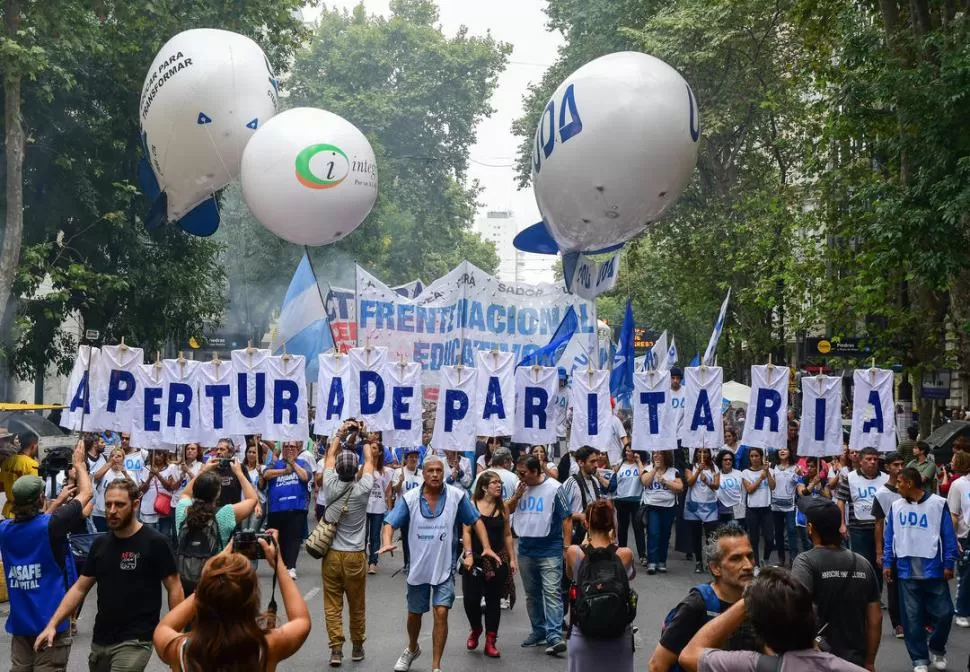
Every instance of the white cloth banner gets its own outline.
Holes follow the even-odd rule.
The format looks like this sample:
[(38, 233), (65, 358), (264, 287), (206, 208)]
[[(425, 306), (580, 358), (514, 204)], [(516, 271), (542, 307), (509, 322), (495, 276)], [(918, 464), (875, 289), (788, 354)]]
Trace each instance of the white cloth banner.
[(350, 359), (345, 354), (329, 352), (318, 355), (318, 375), (316, 393), (314, 430), (315, 434), (329, 437), (336, 433), (345, 418), (351, 417), (349, 413), (352, 398), (358, 394), (352, 384), (353, 378)]
[(741, 443), (746, 446), (767, 449), (778, 449), (787, 446), (788, 406), (788, 389), (790, 378), (790, 369), (786, 366), (776, 366), (770, 365), (755, 365), (751, 367), (752, 384), (749, 405)]
[(136, 389), (134, 370), (144, 362), (143, 350), (125, 345), (102, 346), (100, 357), (95, 358), (98, 369), (96, 377), (103, 384), (92, 386), (92, 420), (90, 428), (94, 430), (111, 430), (117, 432), (129, 432), (131, 428), (135, 393)]
[(440, 454), (447, 450), (457, 450), (463, 452), (474, 451), (476, 446), (478, 414), (475, 409), (477, 397), (477, 369), (463, 366), (443, 366), (441, 370), (440, 388), (436, 409), (435, 423), (432, 442), (436, 451)]
[(618, 274), (620, 251), (617, 251), (604, 261), (598, 262), (591, 257), (580, 253), (576, 262), (570, 284), (571, 290), (580, 297), (591, 300), (602, 294), (615, 288)]
[(267, 369), (266, 360), (272, 355), (268, 349), (248, 349), (231, 350), (231, 363), (233, 371), (233, 398), (235, 403), (229, 414), (229, 434), (238, 435), (262, 434), (266, 427), (264, 415), (267, 411), (266, 386)]
[(574, 450), (585, 444), (603, 451), (607, 451), (613, 436), (612, 414), (609, 385), (610, 374), (608, 370), (588, 370), (577, 371), (573, 377), (570, 388), (570, 400), (573, 410), (569, 449)]
[(417, 362), (387, 362), (384, 371), (387, 399), (386, 404), (390, 407), (392, 428), (384, 431), (382, 438), (386, 445), (405, 448), (422, 445), (422, 401), (423, 395), (421, 377), (421, 367)]
[(822, 457), (840, 455), (842, 451), (842, 427), (841, 420), (842, 390), (842, 377), (819, 375), (817, 376), (805, 376), (801, 377), (802, 400), (801, 420), (797, 452), (799, 456), (811, 456)]
[(265, 362), (266, 372), (266, 390), (267, 408), (264, 414), (265, 427), (262, 433), (263, 438), (274, 441), (294, 441), (305, 442), (309, 435), (308, 408), (308, 398), (306, 386), (306, 359), (301, 355), (284, 355), (268, 357)]
[(90, 426), (91, 414), (91, 387), (98, 385), (94, 377), (99, 370), (98, 361), (100, 357), (100, 349), (85, 345), (81, 345), (67, 384), (67, 389), (65, 401), (60, 421), (60, 426), (73, 431), (79, 431)]
[[(182, 359), (162, 361), (166, 403), (163, 409), (161, 436), (162, 441), (169, 444), (183, 444), (193, 441), (198, 436), (201, 425), (200, 408), (197, 397), (197, 372), (200, 362)], [(146, 447), (138, 444), (131, 444), (140, 448)]]
[(632, 399), (633, 421), (631, 444), (634, 450), (648, 451), (661, 450), (674, 450), (677, 446), (677, 414), (671, 403), (670, 375), (669, 370), (634, 372), (634, 393)]
[(893, 389), (894, 375), (890, 369), (855, 369), (853, 376), (854, 387), (851, 429), (849, 446), (856, 451), (866, 447), (873, 447), (882, 452), (894, 451), (896, 447), (896, 439), (894, 421)]
[(557, 442), (556, 406), (558, 387), (558, 367), (522, 366), (516, 369), (514, 375), (515, 397), (515, 425), (512, 434), (512, 441), (532, 445), (545, 445)]
[(219, 439), (229, 436), (230, 416), (235, 412), (236, 406), (235, 396), (236, 384), (235, 373), (230, 361), (204, 361), (196, 371), (196, 375), (199, 398), (199, 410), (200, 418), (199, 429), (195, 439), (204, 447), (215, 446)]
[(685, 412), (679, 437), (683, 445), (689, 448), (692, 460), (695, 448), (706, 448), (715, 451), (721, 448), (724, 443), (721, 412), (723, 371), (722, 367), (703, 366), (684, 368)]
[(490, 351), (480, 350), (477, 354), (477, 367), (479, 371), (477, 386), (476, 402), (473, 407), (478, 413), (477, 433), (481, 436), (510, 436), (513, 432), (515, 407), (514, 394), (514, 375), (515, 363), (512, 353), (495, 350)]
[(385, 365), (388, 360), (388, 349), (384, 347), (352, 348), (348, 355), (351, 361), (353, 381), (352, 386), (357, 393), (351, 403), (348, 417), (357, 417), (365, 422), (369, 431), (385, 431), (393, 429), (390, 400), (388, 398), (388, 391), (383, 376)]
[(167, 411), (167, 386), (163, 363), (137, 365), (134, 371), (138, 392), (132, 408), (127, 410), (130, 422), (130, 445), (142, 449), (162, 449), (171, 450), (172, 446), (162, 440), (162, 428)]

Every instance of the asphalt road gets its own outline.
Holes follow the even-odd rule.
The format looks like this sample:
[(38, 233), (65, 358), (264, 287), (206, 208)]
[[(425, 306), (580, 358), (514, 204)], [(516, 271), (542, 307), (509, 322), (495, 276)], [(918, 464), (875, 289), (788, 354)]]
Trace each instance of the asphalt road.
[[(405, 580), (402, 573), (392, 574), (402, 566), (401, 553), (382, 559), (377, 576), (368, 577), (366, 659), (358, 664), (350, 661), (350, 643), (345, 645), (345, 661), (342, 668), (357, 672), (390, 671), (406, 643), (405, 624)], [(478, 672), (503, 669), (537, 672), (566, 669), (566, 659), (547, 656), (542, 649), (522, 649), (519, 645), (530, 630), (520, 583), (518, 593), (519, 599), (513, 610), (503, 610), (498, 645), (502, 654), (500, 660), (485, 658), (480, 650), (468, 653), (465, 649), (468, 627), (459, 595), (449, 621), (451, 630), (442, 665), (445, 672)], [(668, 575), (647, 576), (644, 572), (635, 577), (634, 586), (639, 595), (637, 624), (635, 669), (645, 671), (650, 654), (657, 642), (663, 618), (669, 610), (701, 578), (693, 573), (693, 563), (682, 560), (682, 554), (671, 551)], [(323, 615), (319, 563), (303, 553), (298, 564), (298, 583), (310, 607), (313, 627), (307, 642), (295, 656), (281, 664), (279, 669), (299, 672), (326, 669), (329, 652)], [(890, 636), (888, 615), (884, 613), (884, 636), (877, 661), (879, 672), (908, 672), (912, 669), (902, 641)], [(86, 604), (72, 652), (68, 672), (87, 671), (86, 659), (93, 625), (95, 600), (93, 593)], [(965, 670), (970, 653), (970, 631), (953, 626), (949, 650), (950, 670)], [(421, 638), (422, 654), (411, 668), (417, 672), (429, 672), (431, 668), (431, 624), (429, 615), (425, 620)], [(264, 605), (270, 593), (270, 574), (266, 566), (259, 569)], [(9, 637), (4, 631), (0, 636), (0, 651), (9, 652)], [(154, 656), (147, 669), (153, 671), (166, 670)], [(5, 621), (7, 604), (0, 605), (0, 620)]]

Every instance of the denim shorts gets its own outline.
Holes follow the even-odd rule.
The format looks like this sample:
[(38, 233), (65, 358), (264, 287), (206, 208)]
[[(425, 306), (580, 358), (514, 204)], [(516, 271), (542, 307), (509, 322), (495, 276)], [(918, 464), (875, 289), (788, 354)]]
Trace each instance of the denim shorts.
[(444, 582), (437, 585), (427, 584), (413, 585), (407, 584), (407, 608), (409, 613), (421, 614), (429, 612), (431, 605), (451, 609), (455, 600), (455, 584), (454, 573)]

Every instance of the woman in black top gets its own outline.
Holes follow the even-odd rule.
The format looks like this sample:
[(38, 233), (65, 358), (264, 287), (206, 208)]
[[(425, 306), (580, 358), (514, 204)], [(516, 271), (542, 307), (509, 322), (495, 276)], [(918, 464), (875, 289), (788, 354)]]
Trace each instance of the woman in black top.
[[(464, 547), (473, 549), (471, 553), (464, 556), (462, 571), (463, 601), (471, 632), (466, 644), (469, 651), (477, 648), (482, 631), (482, 618), (484, 613), (486, 639), (484, 650), (486, 656), (498, 658), (500, 654), (495, 645), (500, 618), (501, 599), (504, 585), (510, 573), (514, 574), (516, 567), (509, 517), (502, 498), (502, 479), (493, 471), (485, 471), (479, 478), (472, 498), (473, 504), (481, 515), (492, 550), (502, 558), (502, 564), (497, 566), (491, 558), (483, 557), (481, 544), (468, 525), (463, 526)], [(482, 596), (485, 600), (485, 609), (481, 607)]]

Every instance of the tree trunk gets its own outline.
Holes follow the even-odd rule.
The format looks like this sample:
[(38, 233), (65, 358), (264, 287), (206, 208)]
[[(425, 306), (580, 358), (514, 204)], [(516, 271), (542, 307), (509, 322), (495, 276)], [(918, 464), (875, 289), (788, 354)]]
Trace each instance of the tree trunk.
[[(21, 79), (20, 68), (7, 68), (3, 74), (6, 178), (6, 207), (2, 247), (0, 251), (0, 320), (8, 324), (13, 303), (11, 294), (19, 262), (23, 231), (23, 167), (25, 136), (21, 118)], [(17, 41), (17, 30), (20, 22), (21, 0), (4, 0), (4, 33), (8, 40)], [(5, 328), (4, 333), (10, 334)]]

